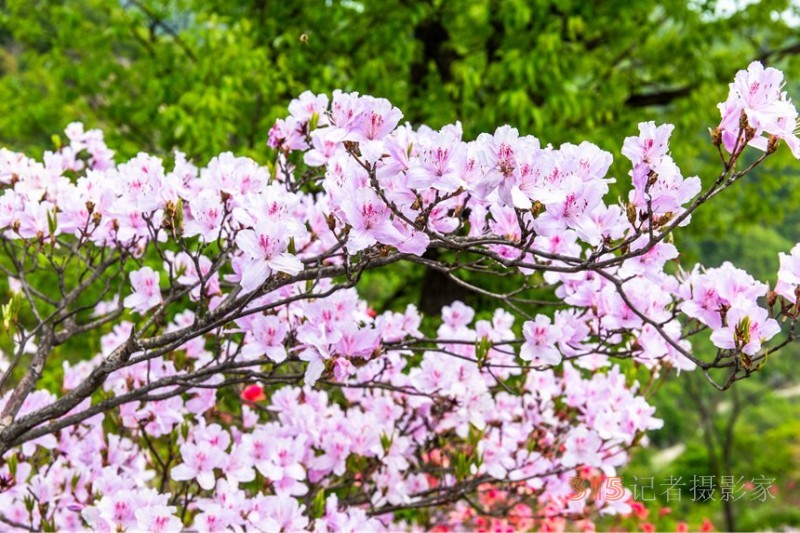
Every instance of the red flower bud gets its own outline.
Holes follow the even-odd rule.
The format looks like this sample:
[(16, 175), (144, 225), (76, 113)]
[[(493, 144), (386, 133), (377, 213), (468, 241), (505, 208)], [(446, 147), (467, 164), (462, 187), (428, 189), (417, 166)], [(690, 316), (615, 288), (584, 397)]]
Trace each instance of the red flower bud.
[(266, 399), (263, 389), (260, 385), (256, 384), (252, 384), (244, 388), (241, 394), (242, 400), (253, 403), (255, 402), (262, 401)]

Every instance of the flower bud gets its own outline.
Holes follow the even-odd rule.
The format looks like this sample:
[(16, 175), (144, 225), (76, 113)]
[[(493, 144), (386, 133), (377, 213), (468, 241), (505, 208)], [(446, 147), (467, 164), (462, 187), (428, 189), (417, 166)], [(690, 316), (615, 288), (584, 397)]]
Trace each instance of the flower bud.
[(717, 147), (721, 146), (722, 142), (722, 133), (719, 127), (713, 128), (713, 129), (709, 128), (710, 135), (713, 146)]
[(253, 384), (244, 388), (241, 394), (242, 400), (253, 403), (255, 402), (262, 401), (266, 399), (263, 388), (258, 384)]
[(777, 150), (780, 140), (776, 135), (770, 135), (767, 146), (766, 154), (772, 154)]
[(635, 225), (636, 221), (636, 215), (637, 215), (635, 206), (631, 203), (626, 204), (626, 212), (627, 218), (631, 225)]
[(767, 307), (772, 307), (775, 303), (776, 302), (778, 297), (777, 293), (773, 290), (768, 290), (766, 297)]
[(537, 218), (544, 208), (544, 205), (539, 201), (535, 201), (532, 206), (531, 208), (531, 212), (534, 218)]

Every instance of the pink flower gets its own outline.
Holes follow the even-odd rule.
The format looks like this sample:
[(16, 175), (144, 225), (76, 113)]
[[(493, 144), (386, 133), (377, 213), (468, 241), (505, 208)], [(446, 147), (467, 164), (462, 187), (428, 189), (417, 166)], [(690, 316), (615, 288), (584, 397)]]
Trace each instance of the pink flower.
[[(252, 460), (253, 465), (262, 475), (276, 483), (286, 480), (297, 481), (305, 479), (306, 475), (305, 467), (300, 463), (305, 452), (304, 447), (305, 442), (303, 438), (277, 438), (265, 430), (257, 430), (243, 439), (243, 443)], [(279, 492), (293, 492), (291, 490)]]
[(542, 364), (555, 365), (561, 362), (561, 355), (556, 346), (556, 342), (560, 339), (561, 333), (560, 328), (551, 324), (551, 318), (541, 314), (536, 316), (534, 321), (527, 321), (523, 326), (523, 333), (525, 340), (520, 351), (520, 357), (526, 361), (531, 361), (537, 364)]
[(442, 319), (445, 324), (455, 329), (466, 326), (474, 320), (475, 311), (470, 307), (459, 301), (455, 301), (451, 305), (442, 307)]
[(608, 190), (606, 183), (601, 181), (584, 182), (574, 175), (570, 175), (562, 183), (562, 189), (565, 194), (564, 199), (548, 204), (545, 211), (535, 221), (534, 226), (541, 235), (550, 236), (560, 233), (567, 229), (573, 229), (584, 242), (595, 245), (600, 242), (602, 235), (596, 221), (592, 219), (591, 215), (595, 208), (601, 205), (603, 196)]
[(800, 244), (796, 244), (788, 255), (783, 253), (779, 254), (780, 267), (778, 273), (778, 278), (775, 289), (775, 292), (782, 296), (792, 303), (796, 303), (797, 299), (796, 293), (797, 289), (800, 285)]
[(211, 503), (202, 505), (202, 512), (195, 516), (193, 526), (195, 530), (204, 533), (215, 533), (232, 529), (231, 525), (240, 521), (239, 514), (216, 503)]
[(401, 241), (402, 237), (391, 221), (389, 209), (373, 190), (363, 188), (356, 191), (343, 200), (341, 208), (352, 228), (349, 234), (348, 245), (348, 251), (352, 254), (362, 250), (378, 242), (389, 245), (394, 245)]
[(756, 355), (761, 348), (762, 343), (767, 341), (780, 332), (780, 327), (777, 321), (769, 317), (767, 310), (757, 306), (743, 297), (738, 297), (726, 313), (726, 325), (712, 333), (710, 338), (714, 345), (720, 348), (731, 350), (740, 350), (749, 355)]
[[(659, 242), (652, 246), (647, 252), (627, 260), (622, 265), (618, 273), (621, 278), (626, 278), (637, 275), (642, 276), (642, 275), (652, 279), (661, 274), (667, 261), (674, 259), (679, 255), (677, 248), (671, 243)], [(644, 235), (631, 244), (630, 248), (631, 252), (640, 250), (649, 244), (647, 235)]]
[(173, 532), (177, 533), (183, 530), (183, 525), (180, 520), (174, 515), (176, 511), (176, 507), (172, 506), (157, 505), (137, 509), (135, 512), (137, 523), (137, 529), (154, 533), (164, 533)]
[(259, 513), (258, 520), (254, 525), (259, 529), (270, 531), (283, 531), (287, 532), (304, 530), (308, 524), (308, 518), (303, 514), (305, 510), (305, 506), (298, 503), (296, 499), (290, 497), (277, 495), (279, 496), (267, 496), (263, 498), (264, 508), (263, 512)]
[(312, 465), (313, 469), (324, 471), (331, 471), (337, 475), (343, 475), (345, 472), (346, 460), (350, 454), (349, 437), (341, 433), (335, 433), (323, 442), (322, 447), (325, 453), (314, 458)]
[(732, 305), (735, 300), (740, 297), (754, 305), (757, 298), (765, 295), (767, 288), (765, 284), (758, 282), (743, 270), (735, 268), (731, 263), (725, 262), (720, 267), (707, 269), (703, 271), (698, 267), (691, 272), (679, 289), (679, 294), (684, 300), (680, 307), (681, 311), (687, 315), (698, 320), (714, 329), (720, 329), (722, 322), (722, 312), (726, 306)]
[(640, 133), (639, 137), (627, 137), (623, 143), (622, 154), (628, 158), (636, 166), (643, 163), (649, 166), (655, 166), (662, 158), (668, 154), (669, 146), (669, 139), (674, 129), (674, 125), (668, 124), (656, 126), (655, 122), (643, 122), (638, 125)]
[(303, 270), (303, 264), (297, 257), (287, 252), (288, 244), (285, 233), (279, 224), (269, 221), (265, 221), (258, 224), (254, 230), (250, 229), (243, 230), (238, 233), (235, 240), (238, 246), (249, 260), (242, 270), (241, 284), (244, 292), (250, 292), (259, 287), (270, 276), (273, 271), (295, 275)]
[(158, 158), (141, 152), (133, 159), (118, 166), (118, 174), (122, 182), (124, 197), (130, 203), (130, 207), (141, 213), (147, 213), (163, 207), (164, 203), (160, 195), (164, 173), (163, 162)]
[(306, 140), (304, 131), (306, 124), (300, 122), (295, 118), (290, 116), (285, 119), (280, 119), (275, 122), (269, 133), (267, 145), (273, 148), (278, 148), (289, 151), (302, 150), (308, 147)]
[(279, 363), (285, 360), (287, 356), (286, 348), (284, 347), (283, 342), (287, 332), (287, 327), (277, 316), (271, 315), (268, 316), (260, 315), (250, 321), (248, 335), (241, 353), (244, 358), (251, 359), (257, 358), (265, 355), (274, 362)]
[(684, 179), (678, 167), (668, 153), (668, 141), (674, 127), (670, 125), (656, 126), (654, 122), (639, 123), (640, 136), (626, 138), (622, 152), (635, 165), (631, 173), (634, 188), (629, 192), (629, 201), (640, 212), (652, 212), (655, 217), (670, 213), (674, 215), (683, 210), (682, 206), (701, 191), (701, 183), (698, 177)]
[[(255, 479), (255, 471), (252, 466), (252, 463), (246, 449), (240, 445), (234, 445), (229, 454), (227, 462), (222, 468), (227, 480), (230, 485), (235, 487), (242, 483), (247, 483)], [(247, 421), (247, 406), (243, 406), (243, 416), (245, 419), (245, 427), (249, 427)]]
[[(759, 61), (753, 61), (747, 69), (739, 71), (730, 85), (730, 91), (727, 101), (718, 105), (722, 115), (722, 120), (719, 127), (722, 132), (722, 140), (727, 150), (732, 151), (741, 135), (739, 126), (741, 114), (745, 114), (749, 126), (754, 129), (754, 138), (749, 141), (750, 145), (762, 150), (767, 150), (768, 139), (764, 134), (784, 140), (796, 158), (800, 158), (800, 141), (795, 134), (797, 123), (797, 110), (782, 90), (784, 83), (782, 72), (772, 67), (765, 68)], [(743, 148), (743, 141), (739, 141), (739, 149)]]
[(467, 155), (466, 146), (460, 142), (455, 142), (451, 139), (442, 137), (431, 145), (423, 148), (419, 157), (414, 160), (414, 164), (407, 171), (407, 185), (413, 188), (422, 189), (430, 187), (443, 192), (453, 192), (466, 184), (463, 178), (465, 167), (467, 163)]
[(127, 529), (136, 526), (136, 519), (135, 515), (136, 503), (134, 494), (131, 491), (123, 490), (115, 494), (104, 496), (97, 502), (93, 508), (86, 508), (81, 513), (94, 528), (102, 528), (101, 524), (106, 524), (106, 527), (113, 528), (117, 526)]
[(192, 217), (187, 218), (184, 223), (184, 236), (189, 237), (200, 235), (205, 242), (213, 242), (219, 237), (221, 226), (225, 213), (223, 204), (218, 193), (212, 190), (205, 190), (192, 200), (188, 207)]
[(143, 313), (162, 303), (162, 297), (159, 285), (160, 274), (149, 267), (143, 267), (141, 270), (130, 272), (130, 279), (134, 292), (125, 298), (123, 303), (126, 308), (131, 308), (134, 312)]
[(315, 95), (310, 91), (305, 91), (296, 98), (291, 101), (288, 107), (289, 113), (300, 122), (307, 122), (311, 120), (312, 116), (316, 116), (318, 120), (317, 125), (327, 125), (327, 118), (326, 114), (329, 101), (328, 96), (324, 94)]
[(344, 139), (358, 142), (379, 140), (387, 136), (397, 125), (403, 114), (386, 99), (362, 96), (359, 102), (360, 111), (350, 132)]
[(598, 466), (603, 462), (599, 452), (603, 443), (600, 438), (593, 430), (588, 429), (582, 425), (571, 430), (565, 442), (565, 450), (561, 460), (562, 464), (568, 467), (575, 466)]
[(222, 466), (224, 457), (224, 453), (217, 449), (190, 443), (181, 444), (181, 455), (184, 462), (176, 466), (172, 469), (170, 474), (172, 479), (176, 481), (184, 481), (196, 479), (201, 488), (205, 490), (209, 490), (213, 488), (216, 480), (214, 473), (214, 469)]

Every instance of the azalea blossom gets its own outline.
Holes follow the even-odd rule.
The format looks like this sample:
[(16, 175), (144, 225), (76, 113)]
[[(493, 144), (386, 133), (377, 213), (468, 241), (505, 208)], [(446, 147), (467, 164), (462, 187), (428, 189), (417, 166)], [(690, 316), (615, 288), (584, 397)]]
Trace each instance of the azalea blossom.
[(248, 292), (255, 290), (274, 272), (281, 272), (293, 275), (301, 271), (304, 267), (298, 258), (287, 251), (288, 243), (284, 236), (280, 226), (265, 221), (252, 230), (248, 229), (239, 232), (236, 237), (236, 243), (245, 254), (248, 260), (242, 271), (241, 282), (243, 289)]
[(279, 363), (286, 359), (287, 355), (283, 342), (287, 332), (287, 328), (277, 316), (258, 316), (248, 322), (249, 339), (242, 349), (242, 356), (248, 358), (254, 358), (266, 355), (267, 357), (275, 362)]
[(775, 292), (793, 303), (797, 303), (797, 297), (796, 292), (798, 287), (800, 287), (800, 245), (795, 245), (792, 249), (789, 254), (780, 253), (779, 256), (780, 267), (778, 271), (778, 280), (775, 288)]
[(559, 340), (561, 333), (560, 329), (551, 323), (551, 319), (544, 315), (537, 315), (534, 321), (528, 321), (523, 326), (523, 334), (525, 339), (520, 352), (520, 356), (523, 360), (553, 365), (558, 364), (561, 360), (561, 355), (556, 346), (556, 342)]
[[(783, 90), (783, 72), (772, 67), (765, 68), (759, 61), (753, 61), (746, 70), (739, 71), (730, 87), (730, 92), (727, 100), (718, 106), (722, 115), (722, 120), (719, 127), (722, 133), (722, 140), (727, 150), (732, 151), (737, 144), (741, 150), (745, 142), (762, 150), (768, 150), (769, 135), (784, 141), (796, 158), (800, 156), (800, 142), (795, 133), (797, 125), (797, 110)], [(753, 128), (753, 139), (743, 139), (740, 129), (740, 118), (743, 113), (746, 118), (748, 127)]]
[(180, 481), (195, 479), (202, 488), (206, 490), (213, 488), (215, 482), (214, 469), (221, 467), (223, 456), (219, 453), (206, 447), (190, 443), (186, 443), (181, 448), (181, 455), (184, 462), (171, 470), (171, 476), (173, 480)]
[(768, 316), (768, 312), (764, 309), (753, 305), (743, 297), (739, 297), (732, 304), (726, 315), (726, 326), (716, 330), (711, 334), (711, 341), (720, 348), (731, 350), (740, 350), (746, 354), (753, 356), (757, 354), (763, 344), (781, 331), (778, 322)]
[(130, 279), (134, 292), (125, 298), (123, 303), (125, 307), (129, 308), (138, 313), (143, 313), (162, 303), (162, 297), (159, 285), (160, 274), (149, 267), (144, 267), (141, 269), (130, 273)]

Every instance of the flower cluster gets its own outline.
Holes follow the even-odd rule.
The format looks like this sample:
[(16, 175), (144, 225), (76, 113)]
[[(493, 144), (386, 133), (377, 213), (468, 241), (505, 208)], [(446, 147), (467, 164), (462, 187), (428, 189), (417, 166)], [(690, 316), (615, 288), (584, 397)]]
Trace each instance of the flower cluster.
[(796, 134), (798, 113), (795, 107), (782, 89), (784, 84), (783, 73), (779, 70), (771, 67), (765, 68), (760, 62), (754, 61), (746, 71), (737, 72), (734, 82), (730, 86), (730, 91), (727, 101), (718, 105), (723, 118), (718, 128), (725, 148), (730, 152), (743, 148), (745, 143), (765, 151), (773, 150), (775, 141), (780, 140), (785, 142), (795, 157), (800, 157), (800, 141)]
[[(287, 531), (301, 529), (313, 524), (297, 497), (325, 495), (326, 511), (312, 522), (320, 531), (375, 530), (389, 525), (385, 513), (371, 519), (362, 508), (347, 505), (364, 497), (373, 510), (423, 501), (425, 493), (459, 487), (465, 474), (487, 482), (510, 481), (514, 490), (540, 503), (543, 510), (528, 517), (545, 519), (566, 511), (580, 515), (597, 502), (571, 502), (568, 478), (580, 468), (590, 467), (612, 473), (627, 460), (627, 450), (638, 436), (661, 425), (653, 410), (615, 366), (605, 373), (590, 374), (566, 362), (561, 373), (550, 370), (525, 374), (523, 368), (506, 369), (508, 374), (522, 379), (516, 395), (495, 389), (490, 366), (479, 368), (474, 362), (477, 344), (455, 342), (491, 334), (512, 338), (513, 319), (500, 311), (491, 323), (473, 320), (474, 311), (460, 302), (444, 310), (440, 332), (454, 335), (446, 347), (462, 358), (457, 360), (436, 350), (425, 351), (419, 364), (410, 363), (404, 350), (393, 350), (358, 367), (353, 378), (340, 383), (345, 401), (334, 401), (331, 393), (305, 386), (285, 386), (272, 392), (261, 415), (251, 401), (243, 405), (237, 421), (222, 427), (216, 389), (193, 389), (187, 398), (177, 395), (165, 400), (124, 404), (119, 413), (127, 438), (103, 432), (104, 415), (90, 418), (59, 433), (26, 443), (6, 476), (17, 481), (13, 488), (0, 494), (6, 517), (18, 523), (52, 524), (58, 529), (79, 528), (82, 519), (95, 530), (113, 530), (120, 528), (168, 531), (181, 528), (175, 504), (151, 486), (164, 486), (166, 472), (147, 460), (143, 442), (168, 437), (175, 464), (168, 470), (169, 481), (198, 486), (189, 509), (194, 515), (192, 526), (202, 532), (246, 527)], [(419, 318), (412, 307), (404, 314), (365, 315), (355, 292), (345, 292), (328, 324), (353, 322), (377, 332), (375, 341), (387, 347), (400, 336), (415, 335)], [(171, 361), (159, 357), (112, 374), (104, 388), (118, 397), (148, 382), (180, 374)], [(93, 361), (65, 367), (64, 388), (71, 388), (102, 356)], [(56, 397), (39, 391), (27, 398), (22, 415), (53, 402)], [(349, 386), (379, 382), (385, 386), (373, 389)], [(334, 492), (341, 485), (354, 484), (356, 490)], [(603, 512), (627, 512), (624, 505)], [(32, 491), (37, 504), (31, 509), (28, 502)], [(186, 354), (202, 357), (187, 346)], [(47, 469), (38, 468), (43, 461), (50, 461)], [(127, 330), (108, 334), (127, 336)], [(505, 359), (499, 353), (489, 359)]]
[[(401, 526), (452, 527), (488, 524), (481, 514), (506, 505), (507, 521), (497, 527), (557, 527), (562, 516), (588, 521), (596, 513), (630, 513), (628, 500), (570, 499), (570, 476), (612, 476), (628, 460), (628, 451), (662, 423), (623, 368), (727, 369), (725, 388), (759, 368), (780, 330), (777, 315), (796, 322), (800, 247), (782, 257), (775, 291), (730, 264), (683, 271), (671, 235), (698, 207), (747, 173), (735, 171), (738, 154), (748, 143), (772, 153), (781, 138), (795, 151), (794, 108), (780, 90), (781, 74), (754, 64), (733, 83), (717, 138), (732, 152), (719, 179), (706, 191), (697, 177), (685, 178), (668, 151), (672, 126), (643, 123), (621, 150), (632, 164), (628, 201), (606, 204), (612, 155), (589, 142), (549, 146), (506, 125), (467, 141), (458, 123), (436, 130), (399, 123), (404, 115), (388, 101), (354, 93), (302, 94), (268, 134), (277, 159), (266, 165), (225, 152), (199, 168), (177, 151), (169, 164), (147, 153), (117, 164), (99, 132), (70, 124), (67, 144), (37, 160), (0, 149), (0, 225), (7, 253), (10, 300), (3, 308), (4, 326), (14, 335), (15, 351), (0, 382), (8, 386), (0, 401), (0, 498), (2, 521), (20, 528), (180, 530), (374, 530)], [(499, 305), (481, 313), (459, 300), (443, 307), (440, 317), (423, 317), (414, 305), (377, 312), (356, 291), (366, 272), (402, 263), (422, 265)], [(707, 335), (718, 350), (711, 360), (691, 349), (694, 335)], [(63, 382), (46, 389), (40, 375), (55, 364), (63, 369)], [(425, 507), (436, 510), (418, 517), (401, 511)], [(99, 345), (80, 337), (96, 333)]]

